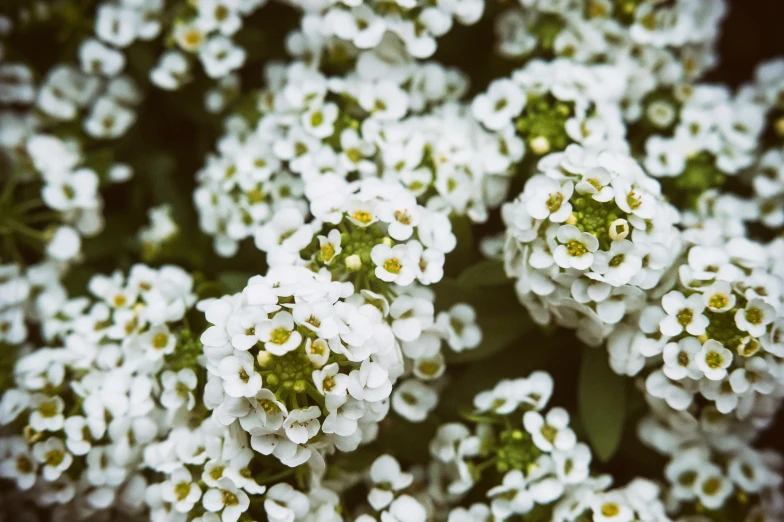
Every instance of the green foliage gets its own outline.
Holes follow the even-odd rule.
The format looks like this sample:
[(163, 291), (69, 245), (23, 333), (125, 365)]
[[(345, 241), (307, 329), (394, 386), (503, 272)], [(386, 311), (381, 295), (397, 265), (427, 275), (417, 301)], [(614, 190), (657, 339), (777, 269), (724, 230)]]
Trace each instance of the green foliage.
[(606, 351), (602, 349), (583, 348), (578, 385), (578, 407), (581, 420), (594, 454), (602, 461), (606, 462), (613, 457), (618, 448), (622, 438), (626, 416), (627, 383), (625, 378), (614, 373), (608, 364)]

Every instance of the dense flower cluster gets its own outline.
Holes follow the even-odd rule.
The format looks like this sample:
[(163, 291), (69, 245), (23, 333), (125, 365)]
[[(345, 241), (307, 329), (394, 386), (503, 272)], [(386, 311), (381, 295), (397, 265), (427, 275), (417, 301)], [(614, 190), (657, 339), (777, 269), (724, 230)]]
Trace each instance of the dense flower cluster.
[(762, 416), (754, 422), (768, 424), (770, 415), (769, 398), (784, 398), (784, 383), (779, 376), (782, 363), (783, 347), (778, 331), (782, 322), (783, 281), (769, 271), (773, 260), (761, 245), (740, 237), (714, 244), (697, 244), (690, 246), (675, 266), (676, 274), (672, 283), (658, 289), (663, 295), (640, 311), (636, 325), (620, 329), (609, 345), (611, 353), (633, 353), (621, 371), (634, 375), (641, 370), (646, 357), (656, 361), (658, 368), (646, 377), (646, 390), (653, 396), (664, 400), (677, 411), (689, 408), (698, 394), (715, 405), (716, 409), (724, 415), (732, 412), (740, 418)]
[(623, 104), (627, 118), (637, 121), (643, 114), (644, 101), (659, 89), (693, 81), (717, 62), (714, 49), (719, 32), (718, 26), (726, 11), (725, 3), (720, 0), (697, 2), (682, 0), (664, 3), (655, 1), (567, 0), (553, 2), (545, 0), (519, 0), (520, 6), (509, 9), (496, 20), (497, 47), (500, 55), (510, 58), (541, 56), (570, 59), (583, 63), (615, 64), (627, 72), (628, 80)]
[[(334, 279), (327, 268), (315, 272), (303, 267), (281, 265), (272, 267), (266, 275), (252, 277), (241, 293), (202, 303), (210, 326), (202, 336), (209, 375), (204, 404), (213, 411), (213, 418), (225, 426), (238, 425), (251, 435), (250, 445), (256, 452), (277, 457), (283, 464), (293, 467), (308, 461), (315, 449), (330, 446), (348, 452), (375, 438), (379, 422), (388, 414), (391, 399), (397, 413), (413, 421), (422, 421), (436, 404), (437, 394), (423, 383), (439, 378), (445, 370), (440, 347), (442, 337), (458, 349), (478, 343), (472, 314), (458, 308), (445, 313), (444, 321), (435, 322), (432, 294), (417, 288), (407, 291), (398, 286), (379, 293)], [(390, 272), (394, 257), (383, 261), (375, 272), (401, 276)], [(413, 374), (418, 380), (407, 380), (393, 393), (393, 385), (403, 374)], [(368, 281), (371, 274), (358, 281)]]
[(762, 433), (777, 428), (784, 395), (784, 128), (784, 59), (765, 61), (736, 89), (710, 81), (726, 0), (272, 0), (33, 0), (0, 7), (0, 522), (76, 521), (227, 522), (781, 522), (784, 518), (784, 458)]
[(190, 391), (197, 385), (194, 370), (184, 368), (179, 374), (185, 388), (186, 401), (180, 400), (183, 391), (170, 382), (169, 371), (161, 371), (174, 358), (182, 361), (188, 352), (174, 353), (184, 334), (182, 319), (195, 301), (191, 277), (177, 267), (169, 266), (156, 270), (143, 265), (135, 265), (126, 279), (120, 272), (109, 276), (94, 276), (88, 285), (93, 298), (73, 298), (59, 304), (50, 317), (43, 319), (42, 328), (52, 347), (39, 348), (18, 359), (13, 369), (14, 387), (5, 391), (0, 406), (2, 460), (0, 475), (13, 481), (25, 497), (39, 506), (51, 506), (58, 516), (84, 519), (97, 512), (110, 509), (131, 514), (143, 512), (146, 480), (142, 474), (142, 456), (146, 446), (166, 430), (167, 423), (181, 407), (194, 408), (194, 400)]
[(591, 344), (600, 343), (626, 315), (639, 309), (645, 304), (646, 292), (654, 288), (672, 264), (679, 248), (680, 236), (674, 225), (678, 220), (677, 211), (662, 199), (659, 185), (629, 156), (604, 150), (586, 149), (571, 144), (564, 152), (547, 155), (537, 164), (540, 172), (528, 180), (523, 191), (515, 201), (504, 206), (503, 213), (507, 226), (504, 256), (507, 274), (517, 279), (516, 288), (521, 301), (536, 321), (545, 325), (551, 321), (576, 329), (581, 339)]
[(570, 425), (570, 415), (560, 407), (546, 408), (553, 391), (553, 378), (545, 372), (536, 372), (525, 378), (500, 381), (493, 389), (479, 393), (474, 399), (474, 413), (467, 417), (477, 425), (473, 430), (461, 423), (442, 424), (430, 446), (436, 472), (431, 494), (447, 503), (455, 503), (489, 473), (494, 476), (496, 485), (487, 491), (488, 504), (474, 504), (468, 509), (462, 507), (454, 508), (449, 515), (450, 521), (495, 519), (501, 521), (520, 516), (561, 522), (583, 520), (611, 521), (616, 520), (644, 520), (654, 522), (669, 521), (656, 484), (643, 479), (637, 479), (622, 489), (608, 490), (612, 481), (609, 476), (590, 476), (592, 455), (588, 445), (578, 441)]
[(639, 431), (641, 440), (669, 459), (663, 473), (667, 483), (668, 511), (684, 516), (680, 520), (693, 520), (687, 516), (696, 513), (717, 513), (738, 521), (779, 520), (784, 514), (784, 506), (779, 489), (783, 482), (780, 455), (770, 451), (761, 451), (752, 446), (755, 430), (721, 416), (708, 413), (699, 421), (681, 412), (672, 411), (662, 400), (650, 397), (651, 414), (640, 422)]
[[(227, 121), (227, 133), (218, 144), (219, 154), (211, 157), (197, 176), (200, 184), (194, 195), (202, 229), (215, 237), (215, 248), (221, 255), (232, 256), (243, 239), (253, 237), (258, 248), (270, 251), (263, 238), (274, 225), (272, 217), (283, 220), (282, 213), (303, 223), (308, 216), (308, 206), (315, 219), (331, 221), (325, 214), (325, 205), (338, 204), (327, 196), (341, 181), (372, 177), (403, 184), (419, 203), (438, 211), (455, 211), (477, 221), (485, 221), (489, 207), (497, 206), (505, 195), (507, 170), (514, 158), (501, 147), (503, 140), (489, 135), (467, 117), (465, 108), (454, 102), (465, 90), (465, 79), (456, 72), (433, 63), (400, 65), (393, 76), (382, 75), (378, 58), (368, 53), (355, 74), (343, 77), (328, 77), (300, 63), (267, 70), (268, 88), (258, 94), (251, 119), (232, 118)], [(444, 136), (440, 131), (448, 126), (453, 131)]]
[(527, 150), (537, 158), (550, 152), (563, 151), (569, 144), (576, 143), (591, 147), (600, 145), (613, 150), (626, 150), (625, 127), (619, 105), (624, 91), (624, 70), (608, 66), (588, 66), (569, 60), (559, 59), (549, 62), (534, 60), (508, 78), (493, 81), (485, 93), (478, 95), (472, 103), (473, 114), (486, 128), (499, 134), (510, 151), (511, 161), (520, 161)]
[[(429, 58), (437, 48), (437, 38), (447, 33), (456, 21), (468, 25), (477, 22), (482, 16), (485, 2), (481, 0), (455, 0), (432, 2), (420, 0), (406, 0), (390, 2), (375, 0), (365, 2), (353, 1), (345, 2), (334, 0), (285, 0), (305, 11), (300, 31), (292, 36), (296, 46), (305, 46), (312, 50), (333, 46), (336, 40), (350, 45), (353, 50), (373, 49), (380, 45), (391, 38), (401, 42), (409, 56), (417, 58)], [(351, 49), (342, 51), (351, 53)]]

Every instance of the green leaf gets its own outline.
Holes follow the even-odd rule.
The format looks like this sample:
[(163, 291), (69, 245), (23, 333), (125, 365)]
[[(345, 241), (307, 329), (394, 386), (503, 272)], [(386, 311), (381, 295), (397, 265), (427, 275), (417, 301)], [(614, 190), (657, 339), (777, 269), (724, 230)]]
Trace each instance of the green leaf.
[(582, 358), (578, 386), (578, 406), (583, 426), (596, 456), (602, 461), (606, 462), (615, 454), (622, 438), (626, 413), (626, 380), (612, 371), (609, 366), (607, 352), (603, 349), (583, 348)]
[(484, 260), (470, 266), (461, 272), (457, 280), (459, 284), (476, 287), (489, 287), (502, 286), (511, 284), (511, 280), (506, 275), (502, 261), (498, 260)]

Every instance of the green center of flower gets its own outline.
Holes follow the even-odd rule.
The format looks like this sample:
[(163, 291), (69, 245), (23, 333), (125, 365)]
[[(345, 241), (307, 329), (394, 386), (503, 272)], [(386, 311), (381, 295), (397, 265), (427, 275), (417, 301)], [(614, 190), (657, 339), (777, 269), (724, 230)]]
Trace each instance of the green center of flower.
[(581, 242), (576, 240), (572, 240), (565, 244), (568, 255), (574, 257), (581, 257), (587, 253), (588, 253), (588, 248)]
[(717, 352), (713, 351), (706, 354), (705, 359), (706, 364), (712, 369), (716, 369), (721, 367), (724, 361), (722, 356)]
[(689, 308), (683, 308), (676, 313), (676, 318), (679, 324), (684, 327), (688, 326), (693, 321), (694, 312)]
[(270, 343), (281, 345), (286, 343), (289, 339), (291, 335), (291, 331), (283, 327), (278, 327), (271, 332), (270, 337)]
[(384, 261), (382, 267), (383, 265), (384, 270), (393, 274), (399, 274), (402, 268), (402, 266), (398, 258), (391, 258)]

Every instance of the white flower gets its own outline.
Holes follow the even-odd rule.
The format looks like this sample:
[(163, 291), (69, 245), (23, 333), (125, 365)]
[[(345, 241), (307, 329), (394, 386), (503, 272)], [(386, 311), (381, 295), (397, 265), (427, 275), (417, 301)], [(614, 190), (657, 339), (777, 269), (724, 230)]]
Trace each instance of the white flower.
[(209, 489), (204, 495), (202, 499), (202, 505), (207, 511), (215, 513), (221, 512), (221, 522), (236, 522), (242, 514), (248, 509), (250, 502), (248, 495), (243, 491), (237, 488), (231, 479), (223, 478), (218, 481), (218, 489)]
[(472, 111), (475, 117), (490, 130), (499, 130), (511, 122), (513, 118), (519, 115), (525, 106), (526, 102), (525, 92), (514, 82), (507, 79), (493, 81), (486, 93), (478, 95), (472, 103)]
[(732, 494), (733, 488), (732, 484), (722, 473), (718, 466), (707, 464), (699, 471), (696, 481), (695, 490), (700, 502), (708, 509), (712, 510), (721, 508), (724, 504), (725, 500)]
[(115, 76), (121, 72), (125, 65), (125, 56), (120, 52), (103, 44), (99, 41), (95, 39), (87, 39), (82, 44), (79, 51), (80, 61), (84, 72), (88, 74), (110, 76)]
[(433, 389), (417, 380), (409, 379), (401, 384), (397, 385), (392, 394), (392, 406), (396, 413), (408, 420), (412, 422), (421, 422), (425, 420), (430, 412), (436, 407), (438, 400), (438, 395)]
[(476, 321), (476, 313), (473, 307), (465, 303), (457, 303), (447, 311), (440, 312), (436, 320), (436, 325), (446, 340), (452, 350), (459, 352), (476, 348), (482, 342), (482, 331)]
[(552, 454), (556, 475), (563, 484), (580, 484), (588, 478), (590, 471), (590, 465), (592, 457), (589, 447), (583, 443), (578, 443), (570, 450), (566, 451), (554, 450)]
[(307, 496), (296, 490), (286, 483), (278, 483), (270, 488), (267, 492), (264, 502), (264, 508), (267, 516), (270, 522), (291, 522), (304, 516), (308, 511), (310, 506)]
[(62, 440), (56, 437), (51, 437), (46, 440), (35, 444), (32, 449), (33, 456), (37, 462), (43, 465), (42, 475), (45, 480), (51, 482), (57, 480), (71, 465), (73, 461), (73, 457), (66, 449)]
[(180, 513), (188, 513), (201, 497), (201, 490), (198, 485), (192, 479), (191, 473), (185, 467), (181, 467), (176, 469), (171, 473), (166, 481), (162, 483), (161, 497), (165, 501), (171, 503), (176, 511)]
[(598, 249), (599, 243), (595, 236), (587, 232), (582, 232), (576, 227), (572, 225), (563, 225), (558, 228), (556, 237), (560, 243), (556, 248), (554, 252), (554, 260), (561, 268), (574, 268), (580, 270), (586, 270), (592, 266), (594, 259), (594, 252)]
[(260, 374), (255, 371), (255, 361), (253, 355), (245, 351), (234, 350), (234, 354), (223, 358), (218, 366), (218, 373), (223, 381), (223, 388), (226, 394), (234, 398), (245, 397), (253, 397), (262, 389), (262, 378)]
[(714, 283), (703, 292), (703, 300), (706, 307), (713, 312), (725, 312), (731, 310), (735, 305), (736, 301), (736, 297), (732, 291), (731, 285), (728, 282), (719, 280)]
[(572, 212), (572, 206), (569, 201), (574, 191), (574, 184), (570, 181), (560, 183), (552, 178), (541, 176), (535, 176), (529, 180), (524, 190), (525, 196), (526, 208), (530, 215), (536, 219), (541, 220), (548, 219), (555, 223), (561, 223), (567, 220)]
[(603, 281), (615, 287), (619, 287), (628, 284), (639, 272), (642, 267), (642, 257), (638, 255), (636, 247), (631, 241), (624, 239), (613, 240), (609, 252), (597, 251), (591, 269), (601, 275)]
[(702, 295), (698, 293), (690, 295), (687, 299), (681, 292), (672, 291), (662, 296), (662, 307), (668, 315), (660, 321), (660, 330), (662, 334), (671, 337), (681, 334), (685, 329), (689, 334), (697, 336), (704, 334), (709, 322), (708, 318), (702, 314), (705, 308)]
[(161, 383), (163, 387), (160, 399), (165, 408), (173, 410), (183, 406), (189, 411), (193, 409), (195, 405), (195, 398), (192, 392), (196, 387), (198, 383), (196, 374), (192, 369), (188, 368), (180, 369), (177, 373), (170, 371), (164, 371), (161, 375)]
[(532, 436), (534, 444), (543, 451), (550, 452), (556, 449), (564, 451), (572, 449), (576, 443), (576, 437), (573, 431), (569, 427), (569, 414), (563, 408), (552, 408), (544, 418), (539, 412), (532, 411), (526, 412), (523, 417), (523, 423), (525, 428)]
[(297, 348), (300, 344), (302, 340), (302, 335), (296, 331), (294, 319), (290, 313), (282, 311), (276, 314), (272, 319), (261, 322), (256, 328), (256, 334), (259, 340), (264, 343), (265, 349), (270, 353), (277, 356), (281, 356)]
[(410, 265), (411, 263), (406, 245), (398, 245), (391, 247), (384, 244), (377, 244), (371, 251), (371, 259), (376, 266), (374, 275), (383, 281), (395, 283), (401, 286), (406, 286), (412, 283), (415, 277), (415, 272)]
[(738, 310), (735, 315), (735, 323), (738, 329), (748, 332), (751, 336), (761, 337), (765, 334), (768, 324), (772, 322), (776, 317), (775, 309), (760, 298), (750, 299), (744, 309)]
[(705, 375), (709, 379), (714, 381), (723, 379), (727, 374), (727, 369), (733, 361), (733, 355), (731, 351), (723, 346), (719, 341), (708, 339), (702, 346), (700, 350), (696, 355), (696, 365)]
[(221, 78), (226, 76), (231, 72), (241, 67), (245, 63), (246, 53), (244, 49), (234, 44), (231, 39), (221, 35), (212, 36), (209, 40), (199, 47), (199, 57), (205, 70), (206, 74), (212, 78)]
[(428, 517), (425, 509), (415, 498), (408, 495), (401, 495), (392, 502), (387, 511), (381, 512), (381, 522), (426, 522)]
[(288, 438), (293, 442), (297, 444), (304, 444), (319, 432), (321, 412), (317, 406), (312, 406), (305, 409), (296, 409), (291, 411), (284, 422), (283, 427)]
[(617, 490), (611, 492), (602, 494), (597, 496), (591, 504), (593, 512), (593, 521), (598, 522), (632, 522), (635, 518), (634, 510), (629, 507), (623, 494)]
[(389, 455), (382, 455), (373, 462), (370, 468), (370, 478), (374, 486), (370, 491), (368, 495), (368, 501), (373, 509), (377, 511), (380, 511), (388, 507), (395, 497), (395, 493), (409, 487), (413, 482), (414, 478), (412, 474), (403, 472), (402, 471), (399, 464), (395, 458)]
[(702, 347), (701, 343), (695, 338), (691, 337), (687, 337), (675, 342), (671, 342), (665, 345), (662, 353), (664, 362), (663, 372), (671, 379), (676, 380), (680, 380), (687, 377), (691, 379), (699, 379), (702, 374), (702, 370), (698, 367), (697, 360), (697, 355), (700, 351)]
[(50, 397), (43, 394), (36, 394), (31, 397), (30, 406), (32, 410), (28, 421), (31, 428), (39, 432), (46, 431), (58, 431), (63, 428), (65, 420), (63, 413), (64, 407), (64, 402), (62, 398), (58, 396), (54, 396)]
[(319, 235), (317, 238), (319, 242), (319, 257), (325, 264), (329, 265), (334, 261), (336, 257), (340, 255), (342, 251), (341, 244), (341, 236), (339, 230), (335, 229), (331, 229), (327, 236)]

